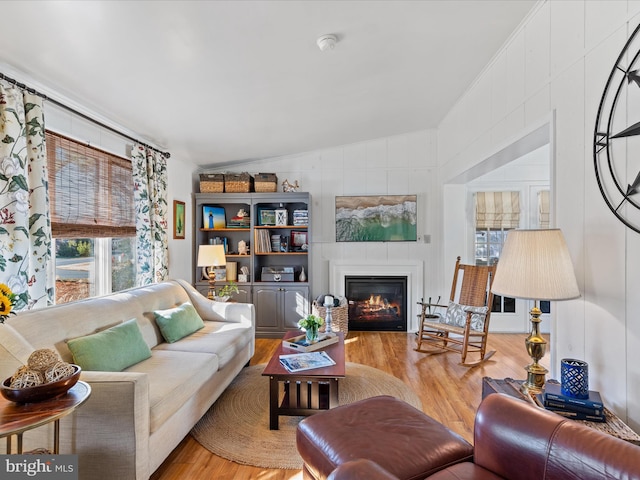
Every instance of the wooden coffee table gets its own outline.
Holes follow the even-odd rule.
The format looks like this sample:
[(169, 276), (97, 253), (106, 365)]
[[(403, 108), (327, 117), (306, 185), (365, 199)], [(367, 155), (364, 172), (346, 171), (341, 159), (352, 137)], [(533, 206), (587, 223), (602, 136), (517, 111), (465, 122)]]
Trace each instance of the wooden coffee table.
[[(270, 430), (277, 430), (279, 426), (279, 415), (296, 416), (308, 416), (323, 410), (327, 410), (333, 408), (339, 404), (338, 389), (338, 380), (345, 377), (345, 360), (344, 337), (343, 333), (336, 333), (339, 337), (339, 341), (323, 349), (335, 362), (335, 365), (328, 367), (308, 370), (296, 373), (291, 373), (280, 364), (279, 359), (280, 354), (292, 354), (300, 352), (279, 345), (262, 374), (270, 378)], [(295, 330), (285, 333), (284, 340), (301, 334), (302, 332)]]

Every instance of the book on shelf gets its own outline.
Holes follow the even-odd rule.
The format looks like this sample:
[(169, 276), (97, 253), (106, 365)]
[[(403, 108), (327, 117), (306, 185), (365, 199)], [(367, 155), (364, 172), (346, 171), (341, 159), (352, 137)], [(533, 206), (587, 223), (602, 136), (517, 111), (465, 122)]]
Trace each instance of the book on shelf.
[(268, 230), (256, 230), (256, 246), (255, 253), (269, 253), (272, 251), (271, 246), (271, 242), (270, 235)]
[(280, 355), (279, 359), (281, 364), (291, 373), (314, 369), (327, 367), (335, 365), (335, 361), (324, 351), (314, 351), (305, 353)]
[(293, 222), (294, 226), (304, 226), (308, 225), (308, 210), (294, 210), (293, 215)]
[(301, 335), (283, 340), (282, 343), (284, 347), (304, 352), (309, 352), (321, 349), (333, 344), (337, 343), (339, 339), (338, 335), (320, 334), (317, 341), (313, 343), (309, 343), (306, 338), (306, 335)]
[(561, 385), (556, 381), (548, 381), (545, 385), (544, 392), (545, 400), (551, 400), (557, 402), (590, 408), (599, 409), (603, 409), (604, 407), (600, 393), (597, 391), (589, 390), (589, 397), (585, 399), (567, 396), (561, 393)]

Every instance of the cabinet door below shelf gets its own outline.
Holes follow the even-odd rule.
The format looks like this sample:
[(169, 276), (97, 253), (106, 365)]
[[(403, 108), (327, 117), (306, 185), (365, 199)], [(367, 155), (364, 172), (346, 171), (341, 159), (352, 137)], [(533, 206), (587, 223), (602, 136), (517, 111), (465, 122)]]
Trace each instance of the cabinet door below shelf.
[(283, 297), (283, 309), (282, 313), (283, 331), (298, 328), (297, 324), (299, 320), (309, 313), (309, 288), (305, 286), (286, 287), (282, 293)]
[(257, 331), (273, 331), (277, 332), (279, 328), (278, 315), (280, 299), (280, 292), (278, 288), (264, 287), (254, 287), (253, 296), (256, 314), (256, 327)]
[(277, 336), (281, 336), (288, 330), (297, 328), (297, 322), (309, 311), (309, 286), (254, 286), (253, 299), (256, 309), (256, 323), (257, 333)]

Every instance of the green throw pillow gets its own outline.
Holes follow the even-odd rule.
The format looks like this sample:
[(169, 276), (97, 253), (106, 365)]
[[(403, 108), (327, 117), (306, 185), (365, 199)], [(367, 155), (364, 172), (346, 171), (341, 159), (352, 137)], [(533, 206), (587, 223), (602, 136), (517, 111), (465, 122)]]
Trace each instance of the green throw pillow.
[(193, 305), (187, 302), (175, 308), (165, 310), (155, 311), (156, 322), (164, 338), (168, 343), (172, 343), (204, 327), (204, 322), (198, 314)]
[(67, 344), (73, 356), (74, 362), (84, 370), (93, 371), (120, 371), (152, 356), (151, 351), (143, 338), (139, 327), (135, 318), (125, 322), (98, 333), (69, 340)]

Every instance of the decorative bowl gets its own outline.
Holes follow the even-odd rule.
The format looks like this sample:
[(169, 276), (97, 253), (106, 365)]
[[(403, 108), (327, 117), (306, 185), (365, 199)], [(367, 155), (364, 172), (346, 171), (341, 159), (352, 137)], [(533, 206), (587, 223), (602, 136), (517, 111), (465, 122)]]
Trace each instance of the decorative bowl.
[(62, 379), (52, 382), (36, 386), (23, 388), (10, 388), (11, 378), (7, 378), (0, 387), (0, 392), (5, 399), (18, 403), (32, 403), (47, 400), (64, 394), (77, 383), (81, 372), (81, 367), (77, 365), (71, 365), (76, 369), (74, 373)]

